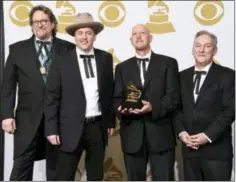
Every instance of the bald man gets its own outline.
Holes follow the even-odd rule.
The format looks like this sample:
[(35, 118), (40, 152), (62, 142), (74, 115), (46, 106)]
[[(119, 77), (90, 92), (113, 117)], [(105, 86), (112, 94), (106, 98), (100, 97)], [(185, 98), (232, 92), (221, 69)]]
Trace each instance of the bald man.
[[(123, 62), (116, 66), (115, 77), (114, 104), (114, 109), (120, 121), (120, 131), (121, 141), (128, 178), (129, 181), (146, 181), (146, 170), (148, 159), (150, 159), (152, 174), (152, 180), (157, 181), (169, 181), (174, 180), (174, 172), (175, 150), (176, 142), (171, 117), (172, 113), (177, 107), (180, 101), (178, 66), (176, 59), (167, 56), (154, 53), (150, 45), (152, 40), (152, 36), (146, 25), (138, 24), (133, 27), (130, 40), (135, 50), (135, 56)], [(127, 87), (130, 81), (138, 88), (142, 91), (142, 103), (144, 105), (140, 108), (132, 108), (121, 106), (124, 102), (127, 96), (125, 95)]]

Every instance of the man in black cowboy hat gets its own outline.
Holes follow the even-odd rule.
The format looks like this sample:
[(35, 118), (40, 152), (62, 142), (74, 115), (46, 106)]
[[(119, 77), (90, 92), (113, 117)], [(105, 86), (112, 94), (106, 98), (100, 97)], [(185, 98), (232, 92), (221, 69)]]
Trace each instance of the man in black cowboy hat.
[(66, 28), (66, 32), (75, 38), (76, 48), (69, 51), (61, 56), (57, 57), (58, 62), (52, 65), (48, 80), (48, 98), (46, 108), (46, 134), (49, 141), (54, 145), (60, 145), (59, 163), (57, 171), (57, 180), (64, 181), (68, 180), (73, 181), (76, 173), (77, 165), (83, 151), (86, 150), (85, 165), (87, 176), (87, 180), (103, 180), (104, 171), (103, 166), (105, 151), (105, 147), (107, 144), (108, 136), (113, 135), (115, 119), (112, 109), (113, 75), (113, 62), (112, 55), (106, 52), (93, 47), (96, 35), (102, 31), (104, 27), (101, 23), (95, 22), (89, 13), (80, 13), (74, 17), (73, 23)]

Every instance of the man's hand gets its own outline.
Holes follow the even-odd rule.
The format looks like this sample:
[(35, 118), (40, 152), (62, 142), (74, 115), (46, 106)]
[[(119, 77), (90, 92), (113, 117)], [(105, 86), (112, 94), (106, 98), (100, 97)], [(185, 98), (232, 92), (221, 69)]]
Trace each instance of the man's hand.
[(110, 137), (114, 134), (115, 130), (114, 128), (108, 128), (108, 136)]
[(51, 136), (47, 136), (48, 141), (53, 145), (59, 145), (60, 144), (60, 140), (59, 135), (49, 135)]
[(130, 115), (130, 112), (127, 108), (121, 109), (121, 106), (119, 106), (117, 110), (122, 114), (128, 116), (126, 115)]
[(206, 133), (198, 133), (200, 134), (192, 135), (191, 134), (190, 139), (193, 144), (193, 146), (198, 146), (203, 145), (209, 142), (206, 135), (204, 134)]
[(135, 109), (131, 111), (130, 112), (137, 115), (142, 114), (144, 114), (152, 111), (152, 106), (150, 102), (143, 100), (142, 99), (143, 107), (140, 109)]
[(188, 147), (190, 147), (196, 150), (200, 147), (198, 146), (194, 146), (194, 145), (190, 139), (191, 139), (189, 134), (185, 131), (181, 131), (183, 132), (180, 132), (179, 137), (182, 142)]
[(15, 132), (16, 128), (15, 119), (11, 118), (7, 119), (4, 119), (2, 122), (2, 129), (6, 132), (10, 134), (13, 134)]

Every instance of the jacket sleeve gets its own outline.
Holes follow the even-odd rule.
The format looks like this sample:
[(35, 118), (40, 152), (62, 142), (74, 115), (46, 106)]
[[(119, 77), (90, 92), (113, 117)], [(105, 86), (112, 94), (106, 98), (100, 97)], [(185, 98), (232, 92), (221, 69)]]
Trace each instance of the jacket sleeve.
[(229, 127), (231, 126), (235, 119), (235, 71), (229, 71), (227, 75), (223, 81), (224, 83), (222, 93), (222, 101), (223, 107), (221, 113), (215, 118), (210, 126), (206, 129), (205, 133), (210, 139), (213, 142)]
[[(61, 96), (61, 82), (59, 64), (59, 60), (55, 59), (55, 61), (54, 59), (50, 68), (47, 80), (47, 87), (46, 85), (47, 90), (45, 98), (45, 136), (56, 135), (58, 135), (59, 123), (58, 121), (59, 117), (60, 106)], [(55, 57), (58, 58), (58, 56)]]
[(107, 122), (107, 127), (110, 128), (115, 128), (115, 115), (113, 111), (113, 99), (112, 101), (113, 93), (114, 86), (113, 71), (113, 59), (111, 54), (109, 54), (108, 59), (107, 69), (108, 73), (107, 82), (107, 86), (108, 86), (106, 90), (108, 101), (108, 112), (109, 118)]
[(16, 94), (17, 76), (17, 68), (15, 64), (14, 52), (14, 48), (15, 47), (11, 46), (9, 48), (9, 53), (3, 73), (3, 77), (1, 87), (1, 121), (5, 119), (12, 118), (14, 118), (14, 111)]
[(117, 110), (118, 108), (121, 104), (124, 99), (124, 90), (123, 86), (122, 77), (120, 69), (120, 67), (121, 66), (117, 65), (115, 71), (115, 81), (114, 86), (113, 103), (113, 109), (115, 113), (117, 118), (121, 121), (121, 113)]

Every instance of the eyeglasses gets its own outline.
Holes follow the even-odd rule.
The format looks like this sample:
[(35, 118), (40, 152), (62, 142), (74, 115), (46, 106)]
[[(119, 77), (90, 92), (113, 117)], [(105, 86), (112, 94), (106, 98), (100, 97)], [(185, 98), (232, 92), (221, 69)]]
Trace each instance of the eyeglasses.
[(45, 25), (51, 20), (35, 20), (37, 21), (32, 21), (32, 23), (34, 26), (37, 25), (42, 24), (40, 25)]

